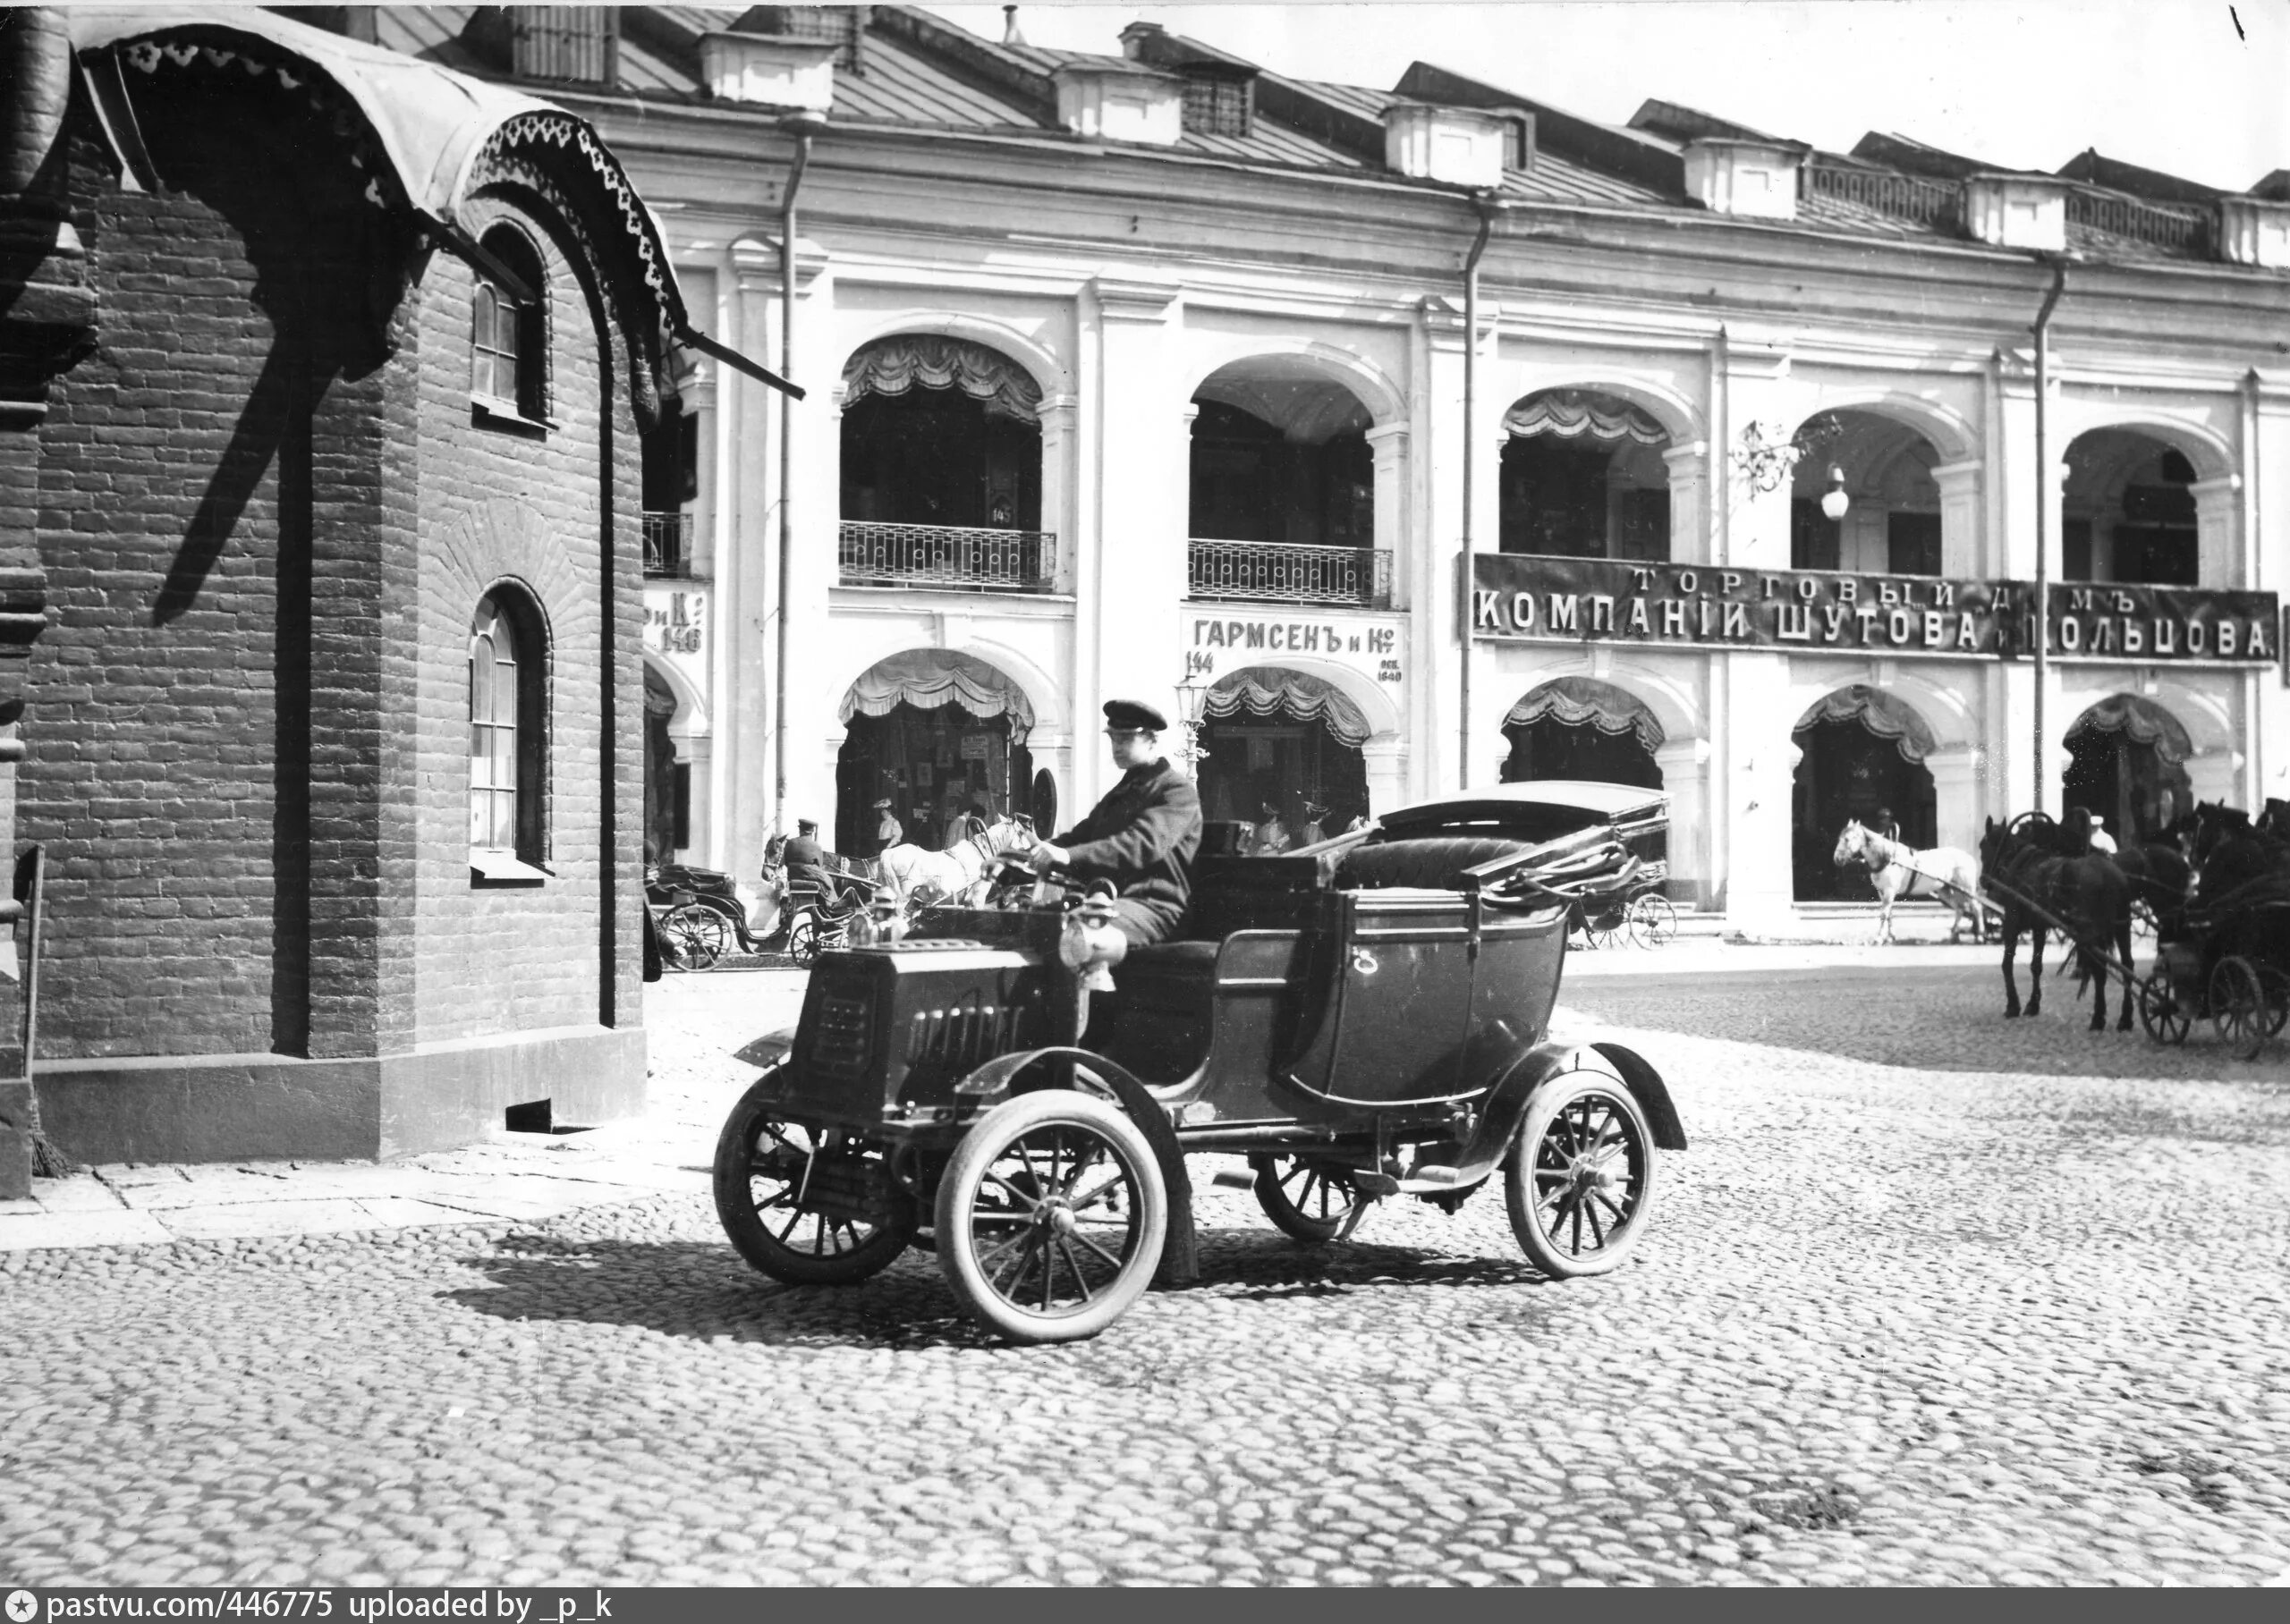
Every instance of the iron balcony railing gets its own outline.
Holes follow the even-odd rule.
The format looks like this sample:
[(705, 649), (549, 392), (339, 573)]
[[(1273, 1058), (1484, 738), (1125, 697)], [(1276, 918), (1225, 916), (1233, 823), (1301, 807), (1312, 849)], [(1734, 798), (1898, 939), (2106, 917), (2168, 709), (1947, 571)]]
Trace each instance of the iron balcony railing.
[(1381, 608), (1389, 606), (1391, 592), (1391, 554), (1388, 551), (1314, 545), (1243, 542), (1195, 538), (1189, 540), (1190, 594), (1195, 598), (1327, 604)]
[(685, 579), (691, 574), (693, 528), (691, 515), (674, 512), (648, 512), (642, 514), (644, 549), (643, 573), (649, 578)]
[(1870, 209), (1939, 232), (1959, 231), (1963, 225), (1963, 189), (1960, 182), (1936, 181), (1909, 175), (1809, 163), (1800, 171), (1802, 193), (1825, 198)]
[(2077, 189), (2068, 191), (2065, 214), (2069, 222), (2107, 233), (2194, 255), (2206, 255), (2211, 249), (2216, 207), (2198, 205), (2170, 205)]
[(993, 529), (845, 521), (840, 523), (838, 542), (840, 581), (844, 586), (928, 585), (1018, 592), (1049, 592), (1054, 583), (1056, 537), (1052, 533)]

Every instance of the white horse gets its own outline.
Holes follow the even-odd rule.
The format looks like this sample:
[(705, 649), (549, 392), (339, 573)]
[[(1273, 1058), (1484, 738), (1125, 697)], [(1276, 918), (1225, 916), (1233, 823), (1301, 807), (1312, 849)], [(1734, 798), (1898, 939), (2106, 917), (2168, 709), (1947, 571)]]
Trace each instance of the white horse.
[(1985, 906), (1980, 895), (1980, 870), (1977, 859), (1959, 849), (1939, 848), (1920, 851), (1868, 829), (1857, 820), (1850, 820), (1841, 833), (1832, 856), (1836, 867), (1864, 867), (1881, 902), (1876, 940), (1879, 944), (1892, 942), (1892, 910), (1896, 901), (1917, 896), (1920, 884), (1955, 911), (1949, 940), (1959, 941), (1964, 925), (1969, 922), (1975, 942), (1985, 942)]
[(1004, 815), (979, 832), (958, 840), (943, 851), (934, 852), (907, 842), (887, 848), (878, 859), (883, 882), (890, 887), (902, 911), (917, 885), (928, 884), (943, 896), (971, 907), (980, 905), (991, 881), (990, 871), (997, 859), (1012, 851), (1030, 850), (1038, 842), (1030, 818)]

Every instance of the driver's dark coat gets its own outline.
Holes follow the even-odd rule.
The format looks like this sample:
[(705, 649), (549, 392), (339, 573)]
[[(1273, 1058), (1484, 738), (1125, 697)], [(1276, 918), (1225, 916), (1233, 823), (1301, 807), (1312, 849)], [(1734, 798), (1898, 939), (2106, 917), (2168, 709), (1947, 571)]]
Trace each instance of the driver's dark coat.
[(1200, 842), (1203, 823), (1198, 791), (1192, 780), (1164, 760), (1130, 769), (1081, 823), (1052, 842), (1069, 850), (1070, 866), (1085, 879), (1109, 878), (1124, 896), (1174, 929), (1184, 912), (1190, 895), (1192, 863)]

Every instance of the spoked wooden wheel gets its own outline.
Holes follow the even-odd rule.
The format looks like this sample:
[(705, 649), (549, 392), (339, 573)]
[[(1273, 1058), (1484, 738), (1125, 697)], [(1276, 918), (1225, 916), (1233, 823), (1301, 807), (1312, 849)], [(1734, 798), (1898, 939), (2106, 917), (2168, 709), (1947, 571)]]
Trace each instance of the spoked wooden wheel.
[(819, 915), (816, 911), (806, 909), (790, 926), (786, 949), (789, 958), (798, 964), (809, 965), (816, 960), (823, 947), (840, 944), (837, 941), (830, 939), (828, 932), (823, 930)]
[(2159, 971), (2151, 972), (2138, 988), (2138, 1011), (2143, 1028), (2154, 1041), (2173, 1045), (2183, 1044), (2190, 1032), (2193, 1012), (2179, 1000), (2170, 979)]
[(2267, 1013), (2266, 1030), (2269, 1037), (2279, 1036), (2286, 1023), (2290, 1023), (2290, 976), (2270, 965), (2260, 964), (2258, 968), (2260, 982), (2265, 994)]
[(956, 1298), (980, 1324), (1013, 1341), (1036, 1344), (1095, 1336), (1131, 1307), (1149, 1283), (1162, 1254), (1167, 1222), (1166, 1198), (1158, 1164), (1141, 1131), (1114, 1104), (1064, 1088), (1020, 1095), (988, 1112), (963, 1138), (940, 1180), (933, 1224), (940, 1263)]
[(2209, 986), (2209, 1000), (2217, 1036), (2238, 1059), (2255, 1059), (2270, 1033), (2267, 995), (2255, 963), (2239, 955), (2227, 955), (2214, 967)]
[(671, 909), (661, 922), (661, 932), (683, 960), (686, 968), (697, 971), (709, 968), (729, 950), (731, 933), (727, 921), (715, 910), (693, 902)]
[(1631, 901), (1626, 916), (1628, 934), (1634, 945), (1650, 949), (1662, 946), (1675, 937), (1677, 931), (1677, 914), (1672, 903), (1659, 892), (1647, 892)]
[(1322, 1243), (1348, 1236), (1358, 1225), (1367, 1205), (1344, 1170), (1325, 1167), (1289, 1155), (1266, 1154), (1250, 1158), (1256, 1173), (1254, 1192), (1264, 1213), (1278, 1229), (1293, 1239), (1306, 1243)]
[(1560, 1279), (1606, 1273), (1624, 1264), (1646, 1225), (1654, 1192), (1655, 1152), (1644, 1115), (1624, 1084), (1594, 1076), (1549, 1084), (1534, 1096), (1504, 1163), (1505, 1205), (1514, 1234), (1528, 1256), (1545, 1274)]
[[(751, 1265), (777, 1280), (796, 1284), (841, 1284), (866, 1279), (889, 1265), (904, 1249), (914, 1225), (913, 1201), (890, 1181), (880, 1149), (852, 1143), (776, 1118), (765, 1095), (776, 1089), (776, 1078), (768, 1072), (734, 1107), (719, 1138), (714, 1165), (714, 1194), (718, 1216), (734, 1245)], [(823, 1211), (818, 1197), (831, 1188), (838, 1197), (832, 1210)], [(852, 1215), (870, 1204), (876, 1212), (870, 1219)]]

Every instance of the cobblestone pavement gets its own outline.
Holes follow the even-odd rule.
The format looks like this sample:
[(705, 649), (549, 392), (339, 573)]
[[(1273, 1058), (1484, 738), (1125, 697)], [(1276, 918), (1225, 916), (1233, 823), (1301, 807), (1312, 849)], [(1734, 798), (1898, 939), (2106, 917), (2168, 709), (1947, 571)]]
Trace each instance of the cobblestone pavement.
[[(1694, 1148), (1664, 1162), (1661, 1209), (1638, 1263), (1608, 1280), (1549, 1285), (1527, 1268), (1487, 1194), (1451, 1220), (1413, 1203), (1377, 1210), (1354, 1241), (1313, 1251), (1277, 1237), (1243, 1194), (1205, 1190), (1205, 1282), (1151, 1296), (1098, 1341), (1059, 1349), (999, 1349), (963, 1322), (927, 1256), (848, 1290), (781, 1290), (739, 1265), (697, 1190), (518, 1223), (10, 1254), (0, 1283), (10, 1350), (0, 1397), (0, 1582), (283, 1583), (907, 1581), (2252, 1583), (2290, 1577), (2289, 1067), (2087, 1034), (2066, 997), (2037, 1022), (2003, 1022), (1992, 967), (1793, 970), (1783, 977), (1637, 971), (1569, 983), (1561, 1031), (1635, 1041), (1671, 1078)], [(789, 977), (703, 977), (655, 994), (657, 1117), (703, 1140), (745, 1076), (724, 1052), (789, 1017)]]

